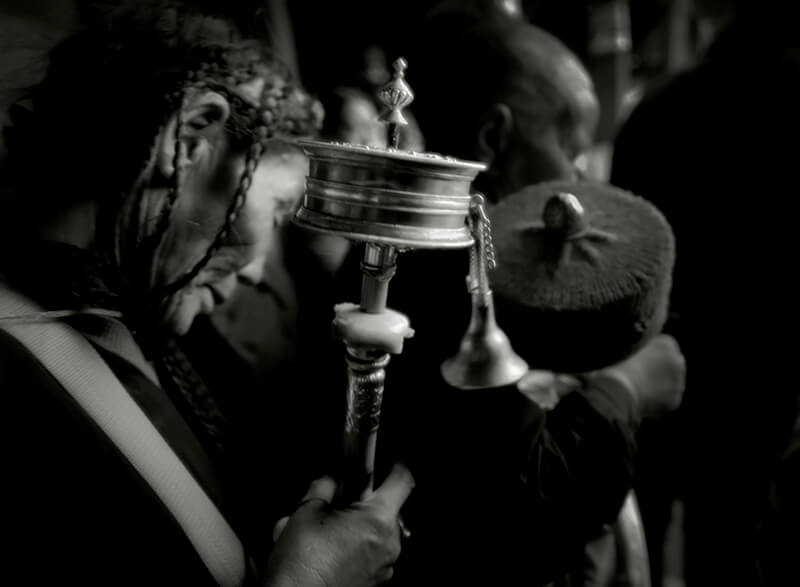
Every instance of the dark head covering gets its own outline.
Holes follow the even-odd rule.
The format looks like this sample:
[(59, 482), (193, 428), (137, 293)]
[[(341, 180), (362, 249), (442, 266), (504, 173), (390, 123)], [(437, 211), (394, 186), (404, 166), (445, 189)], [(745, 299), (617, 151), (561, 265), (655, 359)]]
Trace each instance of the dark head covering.
[(506, 331), (515, 349), (532, 367), (564, 372), (582, 372), (606, 366), (627, 357), (661, 329), (665, 320), (674, 258), (674, 238), (670, 227), (656, 207), (639, 197), (604, 183), (555, 181), (528, 187), (505, 199), (493, 209), (491, 217), (498, 266), (491, 276), (499, 325)]

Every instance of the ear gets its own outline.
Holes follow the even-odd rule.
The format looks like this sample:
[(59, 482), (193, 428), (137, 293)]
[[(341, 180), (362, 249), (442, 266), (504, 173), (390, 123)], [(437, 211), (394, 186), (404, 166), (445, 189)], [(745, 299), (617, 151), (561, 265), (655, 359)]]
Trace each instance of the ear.
[(479, 126), (477, 138), (476, 153), (478, 159), (487, 163), (491, 166), (497, 159), (501, 158), (507, 148), (510, 141), (514, 122), (512, 110), (507, 104), (498, 102), (491, 105), (482, 118)]
[[(185, 104), (181, 137), (181, 155), (179, 161), (181, 165), (191, 165), (197, 162), (214, 142), (223, 136), (225, 123), (230, 115), (230, 104), (220, 93), (205, 91), (191, 97)], [(158, 170), (166, 177), (170, 177), (174, 171), (176, 144), (176, 130), (178, 114), (176, 111), (170, 118), (159, 139), (157, 162)]]

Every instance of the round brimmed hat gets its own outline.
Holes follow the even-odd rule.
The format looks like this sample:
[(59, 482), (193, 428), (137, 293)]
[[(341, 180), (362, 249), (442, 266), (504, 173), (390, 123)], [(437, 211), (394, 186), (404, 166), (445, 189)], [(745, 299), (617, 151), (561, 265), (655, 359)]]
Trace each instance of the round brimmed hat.
[(673, 232), (662, 214), (643, 198), (605, 183), (554, 181), (528, 187), (502, 200), (490, 213), (497, 265), (490, 277), (495, 299), (498, 323), (508, 335), (516, 351), (534, 368), (565, 372), (584, 372), (612, 364), (630, 355), (661, 329), (666, 317), (675, 252)]

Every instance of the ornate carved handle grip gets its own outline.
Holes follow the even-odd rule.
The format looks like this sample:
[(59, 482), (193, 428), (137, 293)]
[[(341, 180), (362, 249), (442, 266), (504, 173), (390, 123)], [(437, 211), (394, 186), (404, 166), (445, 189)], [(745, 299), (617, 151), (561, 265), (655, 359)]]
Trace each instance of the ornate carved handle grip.
[(346, 358), (348, 369), (347, 407), (344, 431), (344, 449), (342, 475), (338, 488), (337, 501), (343, 504), (348, 504), (366, 497), (372, 491), (376, 438), (379, 427), (385, 377), (385, 368), (390, 359), (390, 355), (382, 352), (348, 347)]

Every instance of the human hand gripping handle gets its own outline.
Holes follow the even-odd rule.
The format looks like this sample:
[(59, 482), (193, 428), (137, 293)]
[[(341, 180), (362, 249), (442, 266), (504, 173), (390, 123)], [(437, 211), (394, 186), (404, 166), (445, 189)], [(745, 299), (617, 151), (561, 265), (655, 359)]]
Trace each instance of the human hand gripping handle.
[(335, 509), (330, 505), (336, 493), (336, 483), (331, 477), (323, 477), (314, 481), (292, 515), (279, 521), (274, 529), (275, 546), (269, 561), (263, 583), (264, 587), (370, 587), (388, 582), (393, 574), (393, 566), (401, 551), (399, 513), (414, 486), (413, 476), (405, 466), (396, 464), (381, 486), (365, 498), (341, 509)]

